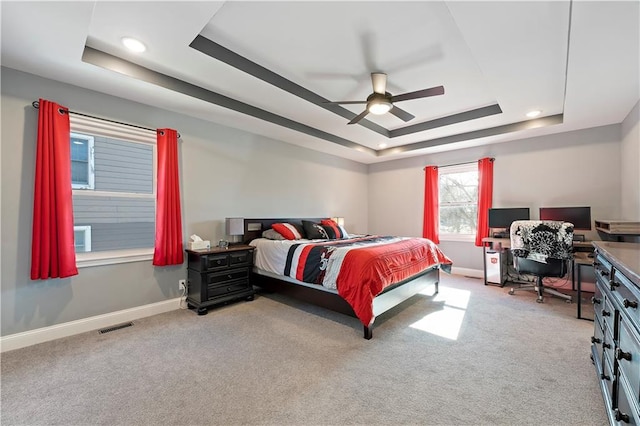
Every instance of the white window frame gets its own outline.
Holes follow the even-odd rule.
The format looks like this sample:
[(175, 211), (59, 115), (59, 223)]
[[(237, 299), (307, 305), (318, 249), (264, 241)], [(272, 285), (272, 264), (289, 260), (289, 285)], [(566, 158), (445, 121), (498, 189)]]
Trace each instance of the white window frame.
[[(470, 172), (478, 172), (478, 166), (476, 162), (463, 164), (451, 166), (444, 166), (439, 168), (438, 185), (439, 195), (441, 191), (440, 182), (440, 177), (447, 174)], [(474, 233), (470, 234), (454, 233), (445, 233), (439, 232), (439, 240), (444, 241), (471, 242), (475, 242), (476, 234)], [(439, 205), (440, 209), (443, 204), (440, 200)], [(440, 221), (438, 218), (438, 226), (440, 226)], [(477, 209), (477, 199), (476, 201), (476, 211)], [(440, 219), (440, 210), (438, 216)]]
[(87, 180), (88, 184), (82, 184), (72, 183), (72, 189), (94, 189), (94, 136), (87, 135), (71, 132), (71, 138), (81, 139), (87, 141), (88, 157), (88, 167), (87, 174), (88, 172)]
[(79, 231), (83, 231), (84, 242), (84, 246), (86, 251), (89, 252), (91, 251), (91, 226), (89, 225), (83, 225), (79, 226), (74, 226), (74, 232)]
[[(156, 132), (89, 117), (70, 114), (70, 120), (71, 132), (90, 135), (101, 136), (122, 140), (147, 144), (152, 146), (153, 188), (152, 194), (115, 193), (102, 191), (96, 193), (92, 196), (116, 196), (121, 197), (126, 196), (146, 198), (152, 197), (156, 202), (157, 180), (157, 139)], [(148, 248), (76, 253), (76, 266), (80, 268), (152, 260), (154, 252), (154, 247)], [(82, 189), (72, 189), (73, 194), (87, 195), (92, 192)]]

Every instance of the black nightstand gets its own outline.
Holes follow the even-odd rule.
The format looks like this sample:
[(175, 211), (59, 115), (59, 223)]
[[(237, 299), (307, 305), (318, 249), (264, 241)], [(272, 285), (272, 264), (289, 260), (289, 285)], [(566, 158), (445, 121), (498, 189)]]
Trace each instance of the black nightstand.
[(250, 279), (253, 262), (254, 247), (245, 245), (237, 245), (224, 249), (215, 248), (208, 250), (186, 250), (188, 257), (187, 303), (189, 308), (197, 310), (198, 315), (205, 315), (210, 307), (244, 298), (247, 302), (254, 299), (254, 291)]

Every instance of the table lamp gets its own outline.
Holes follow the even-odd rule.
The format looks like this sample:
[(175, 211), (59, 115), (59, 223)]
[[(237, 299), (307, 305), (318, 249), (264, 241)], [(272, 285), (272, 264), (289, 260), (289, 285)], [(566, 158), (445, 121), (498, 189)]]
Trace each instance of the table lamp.
[(344, 218), (342, 217), (332, 217), (331, 219), (336, 222), (339, 226), (344, 226)]
[(230, 243), (237, 244), (242, 242), (241, 236), (244, 235), (244, 218), (238, 217), (231, 218), (225, 218), (226, 235), (230, 237)]

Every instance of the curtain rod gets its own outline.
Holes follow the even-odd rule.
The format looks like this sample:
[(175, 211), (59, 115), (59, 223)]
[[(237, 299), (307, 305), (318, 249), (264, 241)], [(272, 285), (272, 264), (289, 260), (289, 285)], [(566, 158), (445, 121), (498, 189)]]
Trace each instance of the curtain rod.
[[(127, 126), (155, 132), (158, 130), (150, 128), (122, 122), (114, 120), (104, 118), (90, 115), (74, 111), (67, 110), (68, 113), (86, 117), (91, 118), (107, 121), (113, 123)], [(33, 101), (32, 106), (37, 109), (39, 109), (39, 101)], [(180, 133), (177, 133), (177, 137), (180, 138), (181, 137)]]
[[(438, 165), (434, 167), (448, 167), (461, 165), (472, 164), (477, 163), (477, 161), (470, 161), (471, 162), (452, 163), (454, 164)], [(489, 160), (493, 162), (494, 160), (495, 162), (495, 158), (490, 158)]]

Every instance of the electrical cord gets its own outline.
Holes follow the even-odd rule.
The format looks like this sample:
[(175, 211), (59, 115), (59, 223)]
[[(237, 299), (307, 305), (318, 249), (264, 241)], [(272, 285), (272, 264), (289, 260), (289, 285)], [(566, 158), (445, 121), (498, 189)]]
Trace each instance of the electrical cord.
[(181, 293), (179, 297), (180, 297), (180, 309), (188, 309), (188, 305), (186, 302), (187, 294), (186, 283), (182, 288)]

